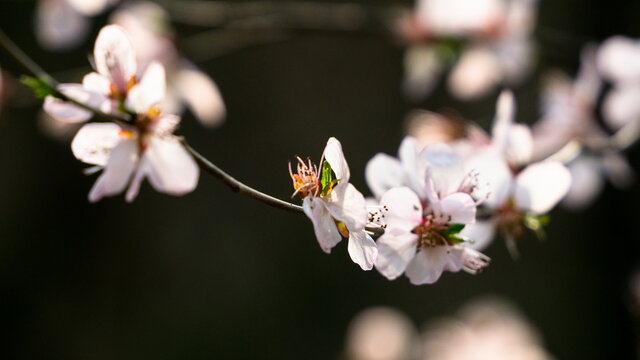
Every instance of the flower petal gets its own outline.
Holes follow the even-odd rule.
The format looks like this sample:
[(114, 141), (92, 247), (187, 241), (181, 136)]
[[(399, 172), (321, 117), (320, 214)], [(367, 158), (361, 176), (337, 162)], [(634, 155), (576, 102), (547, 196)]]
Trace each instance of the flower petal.
[(444, 65), (444, 63), (440, 57), (436, 48), (430, 45), (412, 46), (408, 48), (404, 56), (404, 65), (405, 73), (403, 81), (403, 87), (404, 91), (411, 99), (416, 101), (422, 99), (430, 93), (432, 89), (436, 86)]
[(378, 251), (376, 244), (372, 238), (363, 230), (358, 232), (350, 232), (348, 247), (348, 251), (352, 261), (360, 266), (364, 270), (371, 270), (377, 257)]
[(425, 190), (425, 175), (428, 164), (425, 152), (423, 151), (419, 151), (417, 140), (413, 137), (407, 136), (403, 140), (400, 146), (398, 155), (405, 175), (404, 185), (408, 186), (412, 189), (422, 198), (426, 197)]
[(598, 50), (597, 59), (597, 65), (604, 77), (610, 80), (622, 82), (628, 81), (632, 82), (640, 80), (640, 45), (639, 41), (623, 36), (613, 36), (608, 39), (602, 44)]
[(114, 147), (109, 156), (105, 169), (92, 188), (89, 194), (89, 202), (95, 202), (106, 196), (111, 196), (119, 193), (123, 191), (127, 185), (135, 169), (138, 162), (138, 144), (136, 140), (130, 139), (126, 140), (122, 140)]
[(152, 62), (146, 69), (139, 83), (130, 90), (127, 98), (128, 106), (135, 110), (136, 113), (143, 114), (149, 111), (153, 106), (158, 104), (164, 99), (166, 92), (166, 78), (164, 66), (158, 62)]
[(105, 10), (108, 5), (115, 0), (66, 0), (75, 10), (86, 16), (94, 16), (100, 13)]
[(190, 67), (184, 67), (177, 73), (174, 84), (180, 97), (186, 102), (189, 108), (200, 122), (206, 126), (215, 126), (220, 124), (223, 120), (226, 114), (226, 108), (219, 90), (216, 84), (208, 75), (197, 69)]
[(344, 222), (350, 232), (354, 231), (357, 232), (363, 230), (367, 221), (368, 215), (365, 198), (352, 184), (348, 183), (345, 187), (334, 189), (329, 195), (325, 203), (328, 210), (335, 220)]
[(468, 246), (476, 250), (481, 251), (485, 249), (490, 245), (493, 240), (495, 236), (496, 228), (496, 223), (492, 220), (488, 221), (477, 221), (474, 223), (466, 225), (464, 229), (459, 233), (460, 236), (468, 238), (474, 242), (468, 244)]
[(448, 79), (447, 84), (452, 93), (457, 97), (463, 99), (470, 99), (477, 98), (484, 95), (502, 80), (503, 76), (501, 65), (492, 50), (485, 46), (478, 46), (464, 52), (460, 59), (457, 63)]
[(571, 185), (571, 175), (568, 169), (560, 163), (548, 161), (533, 164), (524, 169), (516, 178), (515, 197), (516, 205), (522, 209), (531, 211), (537, 214), (543, 214), (551, 210), (567, 193)]
[(94, 51), (94, 58), (97, 71), (104, 76), (108, 77), (122, 94), (127, 93), (129, 79), (136, 75), (137, 68), (135, 54), (131, 43), (122, 28), (116, 25), (107, 25), (101, 29), (96, 40)]
[(372, 158), (368, 162), (365, 168), (365, 178), (368, 186), (374, 196), (379, 199), (383, 193), (392, 188), (406, 185), (404, 180), (405, 178), (404, 171), (399, 160), (386, 154), (378, 153)]
[(434, 247), (427, 247), (418, 252), (408, 265), (406, 269), (406, 275), (412, 284), (416, 285), (427, 284), (431, 284), (437, 281), (441, 275), (447, 263), (447, 254), (448, 248), (444, 246), (438, 246)]
[(106, 95), (110, 93), (110, 80), (104, 76), (100, 74), (95, 72), (91, 72), (83, 77), (82, 85), (84, 89), (101, 94)]
[(627, 86), (620, 88), (615, 88), (610, 92), (607, 95), (603, 103), (603, 113), (605, 122), (612, 130), (617, 130), (632, 121), (640, 121), (640, 97), (640, 84), (634, 84), (634, 86)]
[(331, 137), (328, 141), (323, 153), (323, 157), (331, 166), (332, 170), (340, 181), (339, 184), (345, 184), (349, 182), (350, 176), (350, 171), (342, 150), (341, 144), (335, 137)]
[(572, 180), (570, 189), (563, 200), (563, 204), (571, 209), (583, 209), (594, 201), (604, 187), (604, 178), (602, 172), (602, 165), (598, 158), (588, 156), (580, 156), (568, 166), (571, 173)]
[(384, 193), (381, 198), (380, 202), (387, 227), (386, 232), (409, 232), (422, 222), (422, 206), (419, 198), (409, 187), (400, 187), (391, 189)]
[(513, 177), (510, 170), (503, 157), (499, 156), (493, 151), (484, 151), (469, 159), (465, 165), (468, 170), (477, 173), (477, 191), (474, 191), (474, 197), (482, 201), (485, 206), (494, 209), (504, 204), (511, 191)]
[[(91, 112), (73, 104), (51, 96), (46, 96), (43, 108), (51, 116), (60, 121), (70, 123), (77, 123), (86, 121), (94, 115)], [(60, 84), (57, 89), (63, 94), (72, 99), (92, 107), (100, 107), (107, 98), (103, 95), (84, 89), (82, 85), (76, 84)]]
[(475, 222), (476, 209), (476, 205), (471, 196), (465, 193), (455, 193), (447, 196), (434, 205), (434, 208), (437, 209), (436, 216), (449, 217), (449, 223), (456, 224), (469, 224)]
[(76, 134), (71, 144), (71, 148), (74, 155), (77, 159), (89, 164), (101, 166), (106, 166), (108, 162), (112, 149), (118, 145), (122, 139), (118, 133), (122, 130), (118, 125), (111, 123), (93, 123), (84, 125)]
[(461, 156), (452, 148), (445, 144), (436, 144), (428, 147), (423, 150), (429, 165), (429, 173), (434, 183), (435, 189), (439, 196), (442, 197), (457, 191), (465, 178), (465, 174)]
[(414, 258), (416, 251), (417, 235), (407, 232), (399, 234), (393, 234), (389, 232), (385, 232), (377, 241), (378, 253), (375, 263), (376, 269), (384, 276), (390, 280), (395, 279), (404, 272), (412, 258)]
[(306, 215), (312, 222), (314, 227), (314, 231), (318, 242), (322, 250), (326, 253), (330, 253), (332, 249), (342, 238), (337, 228), (334, 220), (329, 212), (326, 208), (323, 201), (317, 198), (311, 197), (306, 197), (303, 202), (303, 208)]
[(50, 0), (37, 2), (35, 25), (35, 34), (40, 44), (45, 48), (49, 50), (65, 50), (73, 47), (79, 44), (85, 37), (90, 27), (89, 20), (79, 14), (70, 7), (66, 1), (62, 0)]
[(194, 190), (198, 183), (199, 169), (194, 160), (179, 141), (171, 136), (163, 137), (153, 136), (148, 147), (145, 151), (141, 160), (141, 164), (145, 169), (146, 174), (151, 185), (158, 191), (173, 195), (183, 195)]

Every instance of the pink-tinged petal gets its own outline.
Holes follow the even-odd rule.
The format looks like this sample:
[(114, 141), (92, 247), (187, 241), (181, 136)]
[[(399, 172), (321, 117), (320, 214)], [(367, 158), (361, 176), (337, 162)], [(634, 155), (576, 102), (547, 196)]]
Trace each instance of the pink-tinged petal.
[(196, 188), (199, 176), (199, 168), (195, 161), (178, 140), (172, 137), (163, 137), (153, 136), (148, 147), (144, 152), (141, 162), (141, 166), (144, 166), (146, 174), (151, 185), (158, 191), (173, 195), (183, 195), (192, 191)]
[(120, 92), (124, 94), (127, 92), (130, 78), (136, 75), (137, 68), (135, 54), (132, 45), (124, 31), (118, 25), (107, 25), (101, 29), (96, 40), (94, 51), (94, 58), (97, 71), (104, 76), (109, 78)]
[(226, 114), (226, 108), (221, 94), (215, 82), (206, 74), (195, 68), (187, 67), (183, 67), (177, 74), (173, 83), (176, 88), (178, 94), (201, 123), (206, 126), (217, 126), (223, 121)]
[(81, 108), (68, 102), (63, 101), (53, 96), (47, 96), (44, 101), (43, 106), (44, 111), (57, 121), (68, 124), (81, 123), (90, 119), (93, 115), (91, 112)]
[(65, 0), (48, 0), (37, 2), (35, 25), (35, 34), (40, 44), (45, 48), (49, 50), (66, 50), (79, 44), (85, 37), (90, 27), (89, 21), (71, 8)]
[(597, 67), (606, 79), (618, 82), (634, 82), (640, 80), (640, 42), (630, 38), (622, 36), (613, 36), (604, 42), (598, 50), (597, 59)]
[(521, 124), (512, 124), (508, 132), (507, 137), (506, 157), (510, 163), (517, 165), (525, 164), (530, 162), (533, 152), (533, 137), (531, 131), (527, 125)]
[(411, 261), (406, 268), (406, 275), (413, 285), (431, 284), (437, 281), (440, 277), (447, 263), (447, 252), (449, 248), (444, 246), (438, 246), (433, 248), (429, 247), (420, 250)]
[(581, 156), (569, 165), (569, 169), (571, 173), (572, 181), (570, 189), (563, 201), (563, 205), (571, 209), (576, 210), (582, 209), (591, 204), (600, 193), (604, 187), (604, 179), (601, 166), (601, 161), (595, 157)]
[(417, 235), (408, 232), (399, 234), (394, 234), (386, 232), (377, 241), (378, 254), (375, 263), (376, 269), (384, 276), (390, 280), (394, 279), (401, 275), (406, 270), (407, 266), (416, 253)]
[(512, 189), (513, 177), (507, 164), (503, 158), (492, 151), (484, 151), (468, 160), (465, 165), (467, 170), (477, 173), (477, 189), (473, 194), (476, 199), (483, 201), (483, 205), (488, 207), (494, 209), (504, 204)]
[[(49, 95), (45, 100), (44, 105), (44, 110), (59, 121), (71, 123), (77, 123), (86, 121), (94, 115), (90, 111), (83, 109), (71, 103), (63, 101)], [(69, 98), (92, 107), (100, 107), (107, 98), (101, 94), (89, 91), (78, 84), (63, 84), (58, 86), (58, 90)]]
[(347, 185), (340, 188), (335, 189), (327, 196), (325, 204), (334, 219), (344, 222), (350, 232), (363, 230), (367, 221), (368, 215), (365, 198), (352, 184), (347, 183)]
[(386, 232), (409, 232), (422, 222), (422, 207), (421, 202), (417, 195), (408, 187), (401, 187), (391, 189), (384, 193), (380, 199), (380, 203), (387, 226)]
[(398, 155), (405, 175), (404, 185), (408, 186), (416, 192), (421, 198), (425, 198), (425, 174), (428, 166), (425, 152), (420, 150), (416, 139), (407, 135), (403, 140), (400, 146)]
[(166, 92), (166, 78), (164, 66), (157, 62), (152, 62), (146, 69), (139, 83), (130, 90), (127, 99), (128, 106), (136, 111), (136, 113), (143, 114), (149, 111), (153, 106), (158, 104), (164, 99)]
[(549, 161), (536, 163), (531, 165), (526, 168), (516, 177), (515, 196), (516, 205), (521, 209), (530, 211), (536, 214), (544, 214), (551, 210), (567, 193), (571, 185), (571, 175), (568, 169), (562, 163)]
[(633, 185), (635, 180), (635, 172), (623, 154), (613, 152), (603, 155), (602, 164), (606, 174), (611, 183), (618, 188), (622, 189), (626, 189)]
[(605, 123), (613, 130), (617, 130), (629, 123), (633, 121), (640, 121), (640, 97), (640, 84), (632, 86), (627, 86), (620, 88), (614, 88), (606, 97), (603, 104), (603, 112)]
[(508, 90), (504, 90), (499, 96), (496, 107), (496, 113), (492, 127), (492, 142), (499, 152), (505, 153), (508, 145), (508, 135), (514, 121), (516, 106), (515, 99), (512, 92)]
[(441, 197), (457, 191), (466, 176), (462, 160), (459, 154), (452, 148), (445, 144), (435, 144), (428, 147), (423, 150), (429, 166), (429, 171), (430, 175), (433, 180), (436, 191)]
[(83, 88), (86, 90), (105, 95), (110, 94), (111, 91), (110, 86), (110, 79), (96, 72), (92, 72), (84, 76), (82, 84)]
[(378, 251), (376, 244), (372, 238), (364, 231), (360, 231), (358, 232), (350, 232), (348, 244), (348, 251), (352, 261), (360, 266), (364, 270), (371, 270), (377, 257)]
[(404, 58), (404, 65), (405, 73), (403, 81), (403, 87), (404, 91), (412, 100), (417, 101), (427, 96), (436, 85), (444, 67), (444, 63), (438, 53), (437, 49), (430, 45), (412, 46), (407, 49)]
[(417, 15), (418, 20), (424, 27), (441, 36), (447, 35), (452, 36), (460, 36), (482, 32), (499, 22), (505, 15), (506, 9), (503, 2), (498, 0), (424, 0), (417, 3)]
[(162, 135), (167, 134), (172, 134), (179, 124), (181, 120), (179, 116), (171, 114), (162, 114), (156, 121), (154, 127), (154, 131), (158, 134)]
[(114, 147), (109, 156), (109, 159), (104, 170), (92, 188), (89, 194), (89, 202), (95, 202), (106, 196), (110, 196), (118, 194), (122, 192), (128, 184), (131, 177), (136, 168), (138, 161), (138, 145), (137, 140), (122, 140)]
[(74, 155), (77, 159), (89, 164), (101, 166), (106, 166), (109, 160), (111, 151), (123, 140), (119, 134), (121, 129), (118, 125), (111, 123), (94, 123), (85, 125), (77, 132), (71, 144), (71, 148)]
[(573, 90), (579, 99), (590, 105), (596, 103), (602, 86), (602, 81), (596, 65), (596, 58), (597, 54), (595, 46), (587, 45), (581, 53), (581, 64), (573, 86)]
[(466, 225), (464, 229), (459, 233), (460, 236), (468, 238), (472, 241), (468, 246), (476, 250), (481, 251), (485, 249), (490, 245), (493, 240), (495, 236), (496, 230), (496, 223), (492, 220), (487, 221), (476, 221), (475, 223)]
[(312, 197), (308, 197), (303, 200), (303, 208), (306, 215), (312, 222), (317, 240), (322, 250), (326, 253), (330, 253), (332, 249), (342, 238), (331, 215), (324, 205), (323, 201), (317, 198)]
[(451, 92), (457, 97), (463, 99), (473, 99), (483, 96), (501, 81), (503, 76), (500, 64), (494, 53), (488, 48), (484, 46), (479, 46), (465, 52), (455, 66), (448, 79), (447, 84)]
[(434, 207), (437, 211), (436, 216), (449, 217), (449, 223), (458, 224), (470, 224), (475, 221), (476, 209), (475, 203), (471, 196), (465, 193), (455, 193), (447, 196), (434, 205)]
[(335, 174), (337, 179), (340, 179), (339, 184), (345, 184), (349, 182), (350, 176), (350, 171), (342, 150), (341, 144), (335, 137), (331, 137), (328, 141), (323, 153), (324, 158), (331, 166), (332, 170)]
[(75, 10), (86, 16), (93, 16), (97, 15), (105, 10), (108, 5), (115, 2), (115, 0), (66, 0)]
[(379, 199), (385, 191), (395, 187), (399, 187), (405, 185), (405, 176), (404, 171), (399, 160), (386, 154), (379, 153), (369, 160), (365, 168), (365, 178), (369, 188), (375, 197)]
[(532, 69), (533, 61), (535, 54), (533, 44), (528, 36), (510, 36), (500, 41), (494, 45), (493, 49), (501, 71), (503, 82), (509, 85), (516, 84), (520, 82), (529, 74)]

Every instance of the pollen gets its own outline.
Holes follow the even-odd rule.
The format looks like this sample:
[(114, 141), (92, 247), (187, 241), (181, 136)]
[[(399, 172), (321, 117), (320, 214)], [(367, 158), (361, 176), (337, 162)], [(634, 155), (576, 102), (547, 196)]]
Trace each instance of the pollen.
[(118, 133), (118, 134), (121, 138), (128, 139), (135, 139), (136, 137), (136, 133), (127, 130), (121, 129)]
[(291, 163), (289, 163), (289, 172), (293, 182), (294, 192), (291, 197), (298, 195), (303, 199), (310, 195), (313, 196), (317, 196), (321, 193), (322, 186), (319, 178), (317, 166), (309, 160), (306, 162), (299, 157), (297, 157), (298, 162), (297, 167), (297, 172), (294, 174), (291, 167)]

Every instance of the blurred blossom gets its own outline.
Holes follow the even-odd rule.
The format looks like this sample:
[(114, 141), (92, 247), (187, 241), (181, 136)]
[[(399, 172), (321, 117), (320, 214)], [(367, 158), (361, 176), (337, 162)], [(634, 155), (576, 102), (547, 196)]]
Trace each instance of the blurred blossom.
[(448, 63), (453, 63), (447, 84), (451, 92), (457, 97), (463, 99), (473, 99), (483, 96), (500, 84), (511, 86), (521, 81), (528, 73), (532, 65), (533, 53), (533, 44), (531, 36), (535, 23), (537, 0), (419, 0), (414, 13), (406, 17), (400, 25), (400, 31), (405, 39), (411, 43), (405, 58), (405, 90), (410, 97), (419, 99), (427, 95)]
[(378, 154), (367, 163), (366, 180), (379, 202), (379, 211), (370, 214), (370, 220), (381, 224), (385, 231), (377, 242), (379, 254), (374, 266), (391, 281), (405, 272), (411, 283), (417, 285), (436, 282), (444, 270), (454, 272), (464, 270), (473, 274), (488, 265), (489, 258), (466, 246), (466, 239), (456, 236), (464, 226), (475, 222), (476, 204), (470, 195), (475, 189), (474, 174), (464, 172), (461, 157), (448, 145), (438, 144), (420, 150), (414, 138), (407, 137), (401, 144), (398, 160), (386, 154)]
[(214, 81), (206, 74), (200, 70), (196, 66), (180, 55), (174, 41), (174, 34), (170, 24), (169, 14), (158, 5), (150, 2), (135, 2), (122, 6), (113, 13), (110, 19), (112, 23), (121, 26), (128, 34), (136, 51), (138, 66), (142, 70), (151, 62), (158, 61), (163, 64), (167, 72), (167, 96), (164, 100), (163, 108), (172, 113), (180, 113), (184, 104), (188, 107), (199, 121), (208, 126), (215, 126), (220, 124), (224, 118), (226, 111), (222, 97)]
[(615, 130), (633, 121), (640, 121), (640, 78), (640, 40), (628, 38), (623, 36), (614, 36), (605, 41), (598, 49), (597, 60), (598, 69), (606, 80), (612, 83), (613, 87), (604, 100), (603, 107), (603, 114), (606, 124)]
[(36, 36), (41, 45), (48, 50), (66, 50), (79, 44), (86, 36), (90, 28), (88, 17), (97, 15), (104, 11), (107, 7), (118, 1), (116, 0), (40, 0), (37, 4), (35, 20)]
[(415, 343), (417, 339), (417, 332), (412, 322), (403, 314), (395, 309), (383, 307), (373, 307), (360, 312), (351, 322), (347, 331), (346, 342), (346, 357), (350, 360), (404, 360), (414, 358)]
[[(573, 83), (567, 76), (557, 73), (548, 76), (542, 96), (542, 118), (534, 127), (534, 158), (544, 158), (560, 151), (570, 143), (587, 144), (606, 140), (609, 135), (598, 123), (596, 109), (602, 85), (600, 74), (611, 81), (617, 80), (618, 84), (606, 95), (603, 106), (604, 122), (616, 130), (632, 119), (628, 117), (623, 121), (616, 121), (616, 115), (607, 109), (613, 98), (620, 94), (628, 95), (634, 91), (634, 62), (631, 55), (634, 43), (624, 38), (611, 38), (597, 50), (591, 46), (586, 47), (582, 54), (580, 70)], [(574, 180), (563, 204), (572, 209), (581, 209), (591, 204), (602, 190), (606, 178), (618, 188), (625, 188), (633, 182), (634, 172), (623, 155), (612, 149), (598, 153), (585, 150), (568, 165)], [(640, 121), (640, 112), (635, 117), (635, 121)], [(622, 104), (618, 109), (623, 110)]]
[(349, 182), (350, 176), (350, 171), (344, 156), (340, 142), (335, 138), (329, 138), (320, 162), (320, 169), (310, 161), (306, 162), (298, 157), (297, 172), (294, 174), (289, 163), (289, 170), (295, 191), (294, 195), (299, 195), (303, 200), (303, 208), (306, 215), (313, 223), (315, 235), (323, 251), (327, 253), (344, 237), (349, 239), (348, 250), (351, 259), (364, 270), (371, 270), (378, 253), (376, 244), (373, 240), (365, 231), (367, 220), (367, 209), (364, 196)]
[[(85, 76), (82, 84), (60, 84), (58, 90), (70, 98), (107, 113), (126, 114), (125, 106), (128, 100), (129, 90), (137, 84), (136, 74), (137, 70), (134, 50), (126, 35), (120, 27), (112, 25), (103, 28), (97, 37), (94, 49), (94, 59), (97, 72), (90, 73)], [(90, 111), (48, 95), (43, 106), (44, 110), (53, 117), (62, 122), (75, 123), (87, 121), (93, 115)], [(161, 90), (164, 97), (164, 86)]]
[(489, 137), (485, 131), (473, 122), (465, 120), (454, 114), (444, 114), (427, 111), (417, 110), (411, 113), (407, 119), (407, 134), (415, 138), (419, 147), (423, 148), (438, 143), (445, 143), (455, 149), (463, 158), (467, 158), (477, 152), (479, 148), (489, 145), (490, 141)]
[(89, 201), (94, 202), (105, 196), (112, 196), (120, 193), (128, 187), (125, 199), (130, 203), (137, 196), (142, 180), (146, 177), (156, 190), (174, 195), (181, 195), (195, 190), (199, 175), (199, 168), (177, 138), (172, 134), (180, 120), (177, 116), (164, 114), (158, 105), (164, 96), (164, 68), (158, 63), (152, 63), (147, 69), (140, 82), (132, 88), (128, 104), (138, 114), (133, 124), (95, 123), (84, 125), (75, 136), (71, 145), (73, 153), (79, 160), (96, 166), (90, 172), (104, 170), (89, 193)]
[(491, 360), (550, 360), (554, 357), (544, 349), (539, 335), (514, 307), (503, 300), (483, 300), (474, 302), (462, 308), (456, 317), (429, 322), (421, 336), (421, 354), (420, 359), (429, 360), (458, 360), (462, 359)]
[(466, 168), (477, 171), (479, 184), (488, 186), (487, 195), (482, 204), (485, 210), (484, 218), (466, 227), (460, 234), (475, 240), (474, 248), (481, 250), (487, 247), (497, 232), (506, 240), (508, 248), (514, 257), (517, 253), (515, 241), (523, 236), (525, 227), (540, 233), (544, 224), (542, 216), (551, 210), (567, 193), (571, 184), (571, 174), (563, 164), (555, 161), (546, 161), (530, 163), (533, 147), (531, 133), (527, 126), (513, 123), (515, 112), (515, 100), (511, 92), (503, 92), (498, 99), (496, 116), (492, 131), (491, 145), (466, 161)]

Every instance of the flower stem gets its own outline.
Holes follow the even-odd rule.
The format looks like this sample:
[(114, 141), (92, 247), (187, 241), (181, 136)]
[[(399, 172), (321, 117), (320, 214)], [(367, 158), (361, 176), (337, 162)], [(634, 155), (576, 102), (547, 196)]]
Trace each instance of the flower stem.
[(208, 172), (230, 187), (232, 191), (255, 199), (273, 207), (296, 213), (303, 213), (303, 209), (302, 207), (276, 198), (261, 192), (244, 184), (222, 170), (194, 149), (184, 140), (182, 140), (182, 144), (186, 149), (195, 159), (202, 169)]

